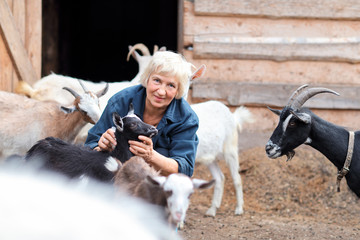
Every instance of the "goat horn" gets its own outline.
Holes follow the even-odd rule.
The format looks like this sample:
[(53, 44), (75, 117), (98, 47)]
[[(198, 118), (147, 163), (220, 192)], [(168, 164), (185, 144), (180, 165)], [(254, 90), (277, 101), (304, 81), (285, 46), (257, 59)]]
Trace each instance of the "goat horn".
[(64, 90), (66, 90), (72, 94), (75, 98), (80, 97), (81, 99), (81, 96), (73, 90), (67, 87), (63, 87)]
[(127, 61), (129, 61), (131, 55), (135, 50), (139, 50), (141, 51), (143, 56), (150, 56), (150, 53), (148, 49), (144, 44), (140, 43), (139, 43), (137, 44), (136, 44), (130, 49), (128, 54), (127, 57)]
[(100, 91), (96, 93), (96, 96), (99, 98), (107, 93), (109, 87), (109, 83), (106, 83), (106, 85), (103, 90)]
[(331, 93), (337, 95), (339, 95), (340, 94), (330, 89), (324, 88), (312, 88), (310, 89), (305, 90), (307, 91), (303, 91), (298, 95), (297, 96), (291, 104), (290, 107), (295, 110), (299, 110), (299, 109), (307, 100), (316, 95), (322, 93)]
[(290, 97), (286, 106), (290, 106), (294, 100), (299, 94), (300, 93), (306, 88), (308, 87), (308, 84), (303, 84), (305, 85), (300, 86), (297, 90), (296, 89)]
[(154, 47), (153, 54), (158, 51), (159, 48), (158, 45), (154, 45)]
[(85, 93), (86, 91), (86, 93), (89, 92), (87, 88), (85, 86), (80, 79), (78, 79), (79, 83), (83, 89)]

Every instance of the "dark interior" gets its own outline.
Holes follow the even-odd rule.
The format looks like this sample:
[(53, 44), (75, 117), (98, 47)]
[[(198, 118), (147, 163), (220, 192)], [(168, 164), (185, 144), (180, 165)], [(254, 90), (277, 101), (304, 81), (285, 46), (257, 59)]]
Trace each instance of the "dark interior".
[(91, 0), (48, 0), (43, 2), (43, 57), (42, 76), (46, 76), (52, 72), (73, 77), (94, 81), (107, 81), (112, 82), (132, 79), (138, 72), (137, 62), (132, 58), (127, 63), (128, 46), (138, 43), (144, 43), (152, 54), (154, 45), (166, 46), (168, 50), (177, 51), (177, 1), (161, 0), (134, 0), (130, 1), (108, 0), (99, 1)]

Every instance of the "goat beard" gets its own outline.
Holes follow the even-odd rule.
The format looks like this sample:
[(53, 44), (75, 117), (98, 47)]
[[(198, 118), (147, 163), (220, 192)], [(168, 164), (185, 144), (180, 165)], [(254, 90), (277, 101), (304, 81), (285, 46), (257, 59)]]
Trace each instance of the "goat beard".
[(290, 161), (294, 156), (295, 155), (295, 151), (293, 150), (290, 151), (286, 153), (287, 158), (286, 162)]

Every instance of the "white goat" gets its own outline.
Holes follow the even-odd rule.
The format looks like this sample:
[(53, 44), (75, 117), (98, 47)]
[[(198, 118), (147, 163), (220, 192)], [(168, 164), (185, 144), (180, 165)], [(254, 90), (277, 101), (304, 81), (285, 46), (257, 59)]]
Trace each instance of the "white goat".
[(64, 89), (70, 92), (75, 98), (70, 108), (61, 106), (59, 103), (52, 101), (41, 101), (28, 98), (24, 96), (12, 93), (0, 91), (0, 117), (2, 120), (0, 130), (0, 156), (6, 157), (12, 154), (23, 154), (40, 139), (50, 136), (56, 137), (69, 142), (73, 141), (83, 126), (87, 123), (93, 123), (97, 122), (101, 114), (98, 103), (98, 97), (102, 96), (107, 90), (106, 88), (96, 94), (90, 92), (86, 92), (80, 95), (71, 89), (65, 87)]
[(164, 207), (167, 219), (169, 223), (175, 226), (184, 221), (189, 204), (189, 199), (194, 190), (200, 188), (210, 188), (213, 184), (215, 180), (207, 181), (199, 179), (191, 179), (187, 176), (183, 174), (172, 174), (167, 177), (162, 176), (145, 162), (143, 158), (135, 156), (124, 163), (115, 176), (115, 180), (114, 184), (122, 191), (124, 191), (133, 196), (141, 198), (150, 203)]
[(26, 166), (19, 167), (2, 164), (0, 168), (0, 191), (2, 195), (0, 199), (0, 239), (24, 240), (22, 239), (35, 240), (61, 239), (72, 240), (84, 239), (89, 240), (105, 239), (110, 240), (121, 239), (125, 240), (136, 239), (156, 240), (163, 239), (180, 239), (180, 236), (173, 231), (164, 220), (161, 210), (143, 201), (123, 194), (116, 196), (111, 185), (105, 185), (91, 180), (85, 187), (76, 181), (70, 181), (62, 176), (49, 172), (40, 171)]
[(233, 181), (236, 193), (237, 202), (235, 214), (238, 215), (243, 213), (243, 199), (242, 182), (239, 173), (240, 168), (238, 158), (238, 131), (241, 131), (242, 124), (245, 122), (253, 122), (252, 117), (248, 109), (242, 106), (236, 109), (234, 113), (233, 113), (222, 103), (218, 101), (209, 101), (191, 105), (192, 109), (195, 111), (199, 118), (199, 128), (197, 132), (199, 143), (196, 156), (196, 162), (198, 163), (205, 164), (209, 169), (215, 182), (214, 192), (211, 207), (207, 210), (206, 215), (212, 216), (216, 216), (216, 210), (220, 207), (222, 199), (224, 187), (224, 176), (220, 168), (217, 163), (217, 160), (224, 159), (228, 165)]

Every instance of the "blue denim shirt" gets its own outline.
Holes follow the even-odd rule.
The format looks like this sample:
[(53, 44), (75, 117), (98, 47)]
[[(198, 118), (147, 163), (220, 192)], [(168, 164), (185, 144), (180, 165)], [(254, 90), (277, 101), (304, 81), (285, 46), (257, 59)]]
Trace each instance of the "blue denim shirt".
[[(178, 171), (191, 177), (193, 174), (196, 152), (198, 144), (198, 138), (196, 134), (199, 125), (199, 121), (197, 116), (190, 106), (187, 101), (182, 98), (173, 100), (168, 107), (165, 114), (157, 126), (158, 134), (152, 138), (154, 148), (157, 152), (178, 162)], [(99, 121), (89, 130), (87, 139), (85, 145), (94, 148), (98, 146), (98, 142), (102, 134), (108, 129), (114, 125), (112, 119), (112, 113), (117, 112), (122, 118), (128, 113), (130, 103), (133, 103), (135, 114), (142, 119), (145, 106), (146, 90), (142, 85), (137, 85), (125, 89), (115, 94), (109, 101)]]

